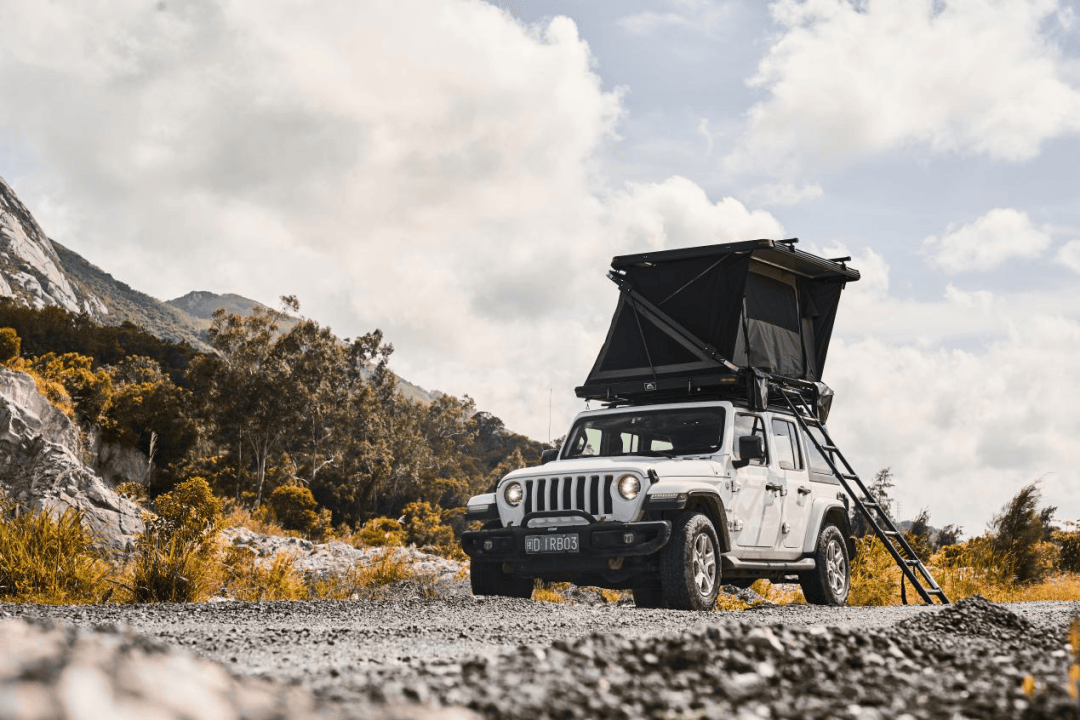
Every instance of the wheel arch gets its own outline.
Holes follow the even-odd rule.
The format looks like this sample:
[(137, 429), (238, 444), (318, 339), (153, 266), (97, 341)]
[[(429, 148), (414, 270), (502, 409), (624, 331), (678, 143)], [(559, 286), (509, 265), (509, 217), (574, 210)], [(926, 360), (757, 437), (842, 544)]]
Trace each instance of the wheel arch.
[(721, 553), (730, 551), (732, 547), (725, 507), (722, 498), (716, 493), (700, 490), (689, 492), (685, 508), (687, 510), (700, 512), (710, 519), (715, 529), (721, 546)]
[(826, 523), (836, 524), (845, 540), (850, 560), (855, 557), (855, 545), (851, 535), (851, 530), (846, 506), (836, 500), (828, 499), (819, 499), (814, 504), (812, 515), (812, 522), (808, 524), (806, 535), (804, 539), (803, 552), (807, 554), (813, 553), (816, 549), (818, 538), (822, 529)]

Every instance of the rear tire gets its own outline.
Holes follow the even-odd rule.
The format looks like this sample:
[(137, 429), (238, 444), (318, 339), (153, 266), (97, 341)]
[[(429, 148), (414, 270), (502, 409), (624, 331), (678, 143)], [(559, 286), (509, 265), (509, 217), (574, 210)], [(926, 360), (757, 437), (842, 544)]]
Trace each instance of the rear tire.
[(692, 511), (679, 513), (673, 521), (671, 539), (661, 552), (661, 585), (663, 598), (669, 608), (704, 611), (714, 609), (721, 582), (720, 550), (715, 529), (706, 515)]
[(820, 531), (814, 556), (816, 568), (800, 575), (800, 585), (807, 603), (816, 605), (837, 606), (845, 606), (850, 590), (850, 566), (847, 545), (839, 528), (834, 523), (826, 523)]
[(492, 596), (513, 597), (525, 599), (531, 598), (535, 580), (531, 578), (519, 578), (502, 572), (501, 564), (470, 559), (470, 584), (474, 596)]

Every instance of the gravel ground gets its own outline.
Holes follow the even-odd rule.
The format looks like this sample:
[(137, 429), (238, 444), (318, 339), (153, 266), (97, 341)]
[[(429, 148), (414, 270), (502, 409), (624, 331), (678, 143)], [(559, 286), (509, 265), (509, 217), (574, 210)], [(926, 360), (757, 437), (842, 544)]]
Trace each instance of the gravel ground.
[[(695, 613), (639, 609), (623, 605), (566, 605), (507, 599), (459, 597), (433, 600), (248, 603), (226, 602), (186, 605), (65, 607), (0, 605), (0, 617), (51, 618), (76, 628), (119, 627), (223, 664), (232, 674), (307, 688), (334, 717), (373, 717), (371, 702), (463, 706), (491, 718), (773, 717), (778, 718), (919, 718), (1076, 717), (1076, 706), (1065, 689), (1070, 661), (1066, 631), (1079, 603), (1032, 603), (996, 605), (977, 598), (946, 607), (838, 608), (764, 606), (738, 613)], [(1037, 682), (1031, 697), (1021, 687), (1028, 674)]]

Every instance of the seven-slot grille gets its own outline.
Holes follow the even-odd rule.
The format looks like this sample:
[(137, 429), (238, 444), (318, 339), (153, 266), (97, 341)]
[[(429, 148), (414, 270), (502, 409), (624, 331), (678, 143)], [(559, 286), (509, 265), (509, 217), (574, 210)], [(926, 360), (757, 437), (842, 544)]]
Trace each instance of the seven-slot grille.
[(561, 476), (524, 480), (524, 512), (566, 510), (582, 510), (594, 516), (609, 515), (613, 512), (612, 490), (614, 475), (595, 475)]

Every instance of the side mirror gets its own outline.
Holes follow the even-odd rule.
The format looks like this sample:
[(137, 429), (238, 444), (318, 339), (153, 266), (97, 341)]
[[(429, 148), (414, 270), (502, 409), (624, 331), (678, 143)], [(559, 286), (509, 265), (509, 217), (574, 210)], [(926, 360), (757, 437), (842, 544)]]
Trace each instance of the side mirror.
[(541, 464), (546, 464), (558, 458), (559, 453), (558, 449), (549, 448), (542, 451), (541, 458)]
[(743, 467), (749, 464), (751, 460), (764, 460), (766, 456), (764, 440), (761, 436), (755, 435), (750, 436), (743, 436), (738, 438), (738, 454), (740, 459), (734, 461), (733, 464), (736, 468)]

